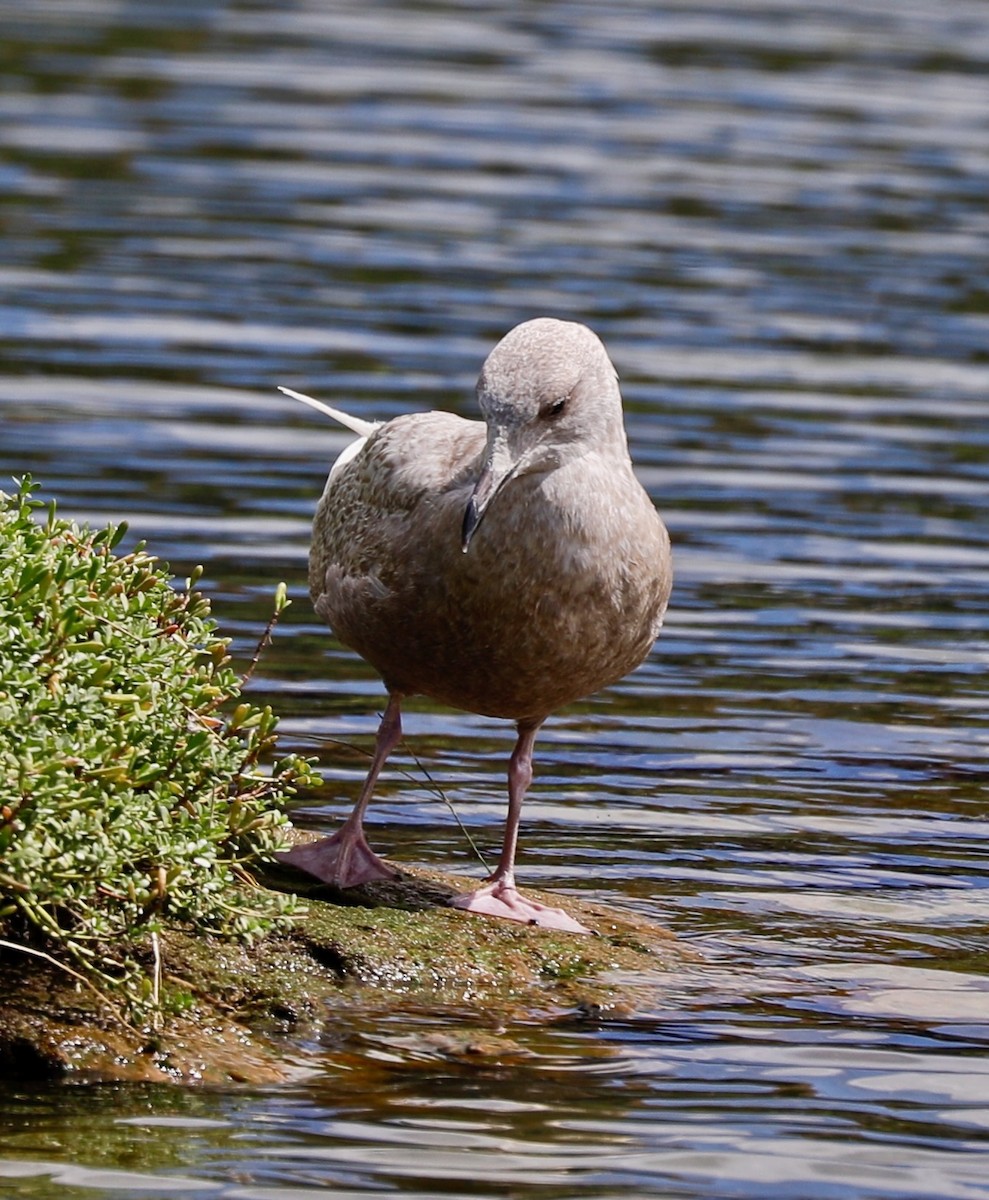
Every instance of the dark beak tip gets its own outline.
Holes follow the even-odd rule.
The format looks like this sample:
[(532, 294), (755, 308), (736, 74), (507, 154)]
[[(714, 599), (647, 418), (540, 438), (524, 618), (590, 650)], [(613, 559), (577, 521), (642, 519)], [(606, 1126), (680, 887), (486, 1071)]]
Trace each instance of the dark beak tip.
[(464, 554), (468, 552), (471, 541), (479, 523), (480, 517), (475, 500), (472, 496), (465, 511), (461, 532), (461, 549)]

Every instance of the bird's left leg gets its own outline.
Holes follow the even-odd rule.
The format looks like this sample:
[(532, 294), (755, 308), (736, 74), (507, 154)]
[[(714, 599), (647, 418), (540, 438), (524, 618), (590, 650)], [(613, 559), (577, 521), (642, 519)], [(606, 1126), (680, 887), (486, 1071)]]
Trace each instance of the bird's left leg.
[(567, 932), (590, 933), (588, 929), (561, 909), (548, 906), (523, 897), (515, 886), (514, 865), (522, 803), (532, 778), (532, 755), (535, 739), (542, 722), (519, 722), (517, 742), (510, 760), (508, 778), (509, 804), (502, 851), (495, 872), (485, 884), (470, 893), (454, 897), (449, 904), (466, 911), (488, 915)]
[(291, 864), (325, 883), (341, 888), (353, 887), (361, 884), (395, 877), (397, 872), (381, 860), (368, 845), (363, 830), (363, 819), (378, 776), (388, 756), (401, 739), (401, 694), (392, 692), (378, 729), (374, 756), (358, 800), (343, 826), (334, 834), (315, 842), (302, 844), (276, 855), (279, 861)]

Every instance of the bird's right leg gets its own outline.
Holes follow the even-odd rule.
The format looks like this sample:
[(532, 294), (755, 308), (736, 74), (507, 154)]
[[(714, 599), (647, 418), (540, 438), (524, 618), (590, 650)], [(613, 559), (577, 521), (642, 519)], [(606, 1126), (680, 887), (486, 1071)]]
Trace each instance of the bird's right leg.
[(325, 883), (340, 888), (349, 888), (361, 884), (394, 877), (399, 873), (380, 859), (367, 844), (363, 829), (363, 819), (378, 776), (388, 756), (401, 738), (401, 694), (392, 692), (379, 727), (373, 759), (358, 800), (343, 826), (334, 834), (315, 842), (300, 845), (276, 855), (279, 861), (295, 866)]
[(561, 931), (588, 934), (589, 930), (565, 911), (522, 896), (515, 884), (514, 865), (522, 803), (532, 778), (532, 754), (535, 740), (541, 721), (518, 723), (518, 738), (509, 764), (509, 805), (502, 852), (494, 874), (480, 887), (471, 892), (453, 897), (449, 902), (451, 906), (468, 911)]

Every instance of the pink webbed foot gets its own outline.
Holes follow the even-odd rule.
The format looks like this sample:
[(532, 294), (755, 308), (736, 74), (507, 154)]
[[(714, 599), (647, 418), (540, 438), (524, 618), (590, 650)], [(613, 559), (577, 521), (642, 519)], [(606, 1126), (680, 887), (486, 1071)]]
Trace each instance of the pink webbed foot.
[(304, 871), (324, 883), (343, 889), (381, 880), (395, 878), (399, 873), (380, 859), (369, 846), (362, 832), (344, 825), (339, 831), (316, 842), (302, 844), (274, 855), (278, 860)]
[(451, 906), (466, 911), (511, 920), (552, 930), (588, 934), (592, 932), (564, 911), (523, 897), (513, 884), (502, 881), (494, 880), (470, 893), (454, 897), (449, 902)]

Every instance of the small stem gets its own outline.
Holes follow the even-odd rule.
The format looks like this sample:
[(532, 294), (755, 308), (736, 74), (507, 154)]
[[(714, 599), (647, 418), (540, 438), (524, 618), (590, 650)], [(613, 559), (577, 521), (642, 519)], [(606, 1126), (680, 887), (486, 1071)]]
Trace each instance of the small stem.
[(110, 1011), (123, 1026), (139, 1037), (141, 1033), (127, 1021), (114, 1003), (87, 977), (47, 953), (25, 945), (0, 939), (0, 948), (8, 949), (41, 959), (53, 966), (63, 971), (92, 991)]
[[(447, 805), (471, 849), (486, 871), (491, 869), (453, 805), (440, 785), (435, 781), (408, 742), (403, 739), (401, 743), (425, 778), (430, 787), (440, 800)], [(368, 758), (372, 757), (371, 753), (365, 748), (337, 738), (320, 739), (321, 744), (332, 744)], [(415, 784), (421, 782), (410, 772), (398, 766), (397, 771), (406, 779)]]
[(448, 807), (471, 849), (486, 871), (490, 872), (490, 868), (468, 830), (464, 824), (452, 802), (440, 786), (432, 777), (413, 749), (409, 746), (407, 742), (403, 741), (403, 746), (425, 777), (431, 787)]
[(151, 941), (154, 960), (152, 980), (152, 1003), (153, 1007), (151, 1019), (153, 1031), (157, 1033), (160, 1029), (161, 1023), (161, 1000), (162, 958), (159, 938), (156, 931), (151, 931)]
[(265, 649), (271, 644), (273, 632), (280, 616), (281, 608), (276, 606), (269, 619), (258, 643), (251, 661), (241, 680), (240, 686), (243, 691), (252, 677), (255, 670)]

